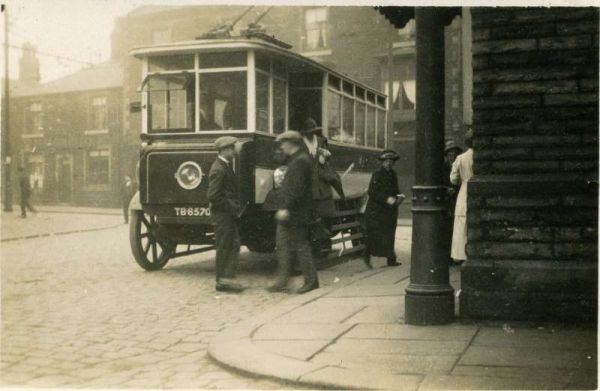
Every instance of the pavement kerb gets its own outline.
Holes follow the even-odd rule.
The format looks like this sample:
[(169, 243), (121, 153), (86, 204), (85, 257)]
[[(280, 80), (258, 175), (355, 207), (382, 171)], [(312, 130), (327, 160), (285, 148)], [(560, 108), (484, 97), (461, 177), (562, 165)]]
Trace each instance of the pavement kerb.
[[(209, 344), (208, 355), (219, 364), (229, 369), (254, 376), (259, 376), (304, 386), (338, 389), (366, 389), (378, 388), (363, 384), (359, 385), (344, 381), (343, 379), (356, 379), (355, 373), (348, 369), (313, 363), (275, 354), (259, 348), (251, 342), (253, 335), (264, 325), (284, 315), (323, 297), (338, 289), (354, 284), (358, 281), (386, 271), (387, 270), (369, 270), (354, 276), (344, 283), (318, 289), (303, 295), (294, 296), (257, 316), (241, 322), (220, 332)], [(327, 380), (311, 379), (310, 375), (317, 371), (326, 368), (337, 373), (335, 382)], [(372, 376), (383, 376), (384, 372), (376, 372)]]
[(22, 240), (32, 239), (44, 237), (56, 236), (72, 234), (77, 233), (90, 232), (110, 229), (119, 227), (125, 224), (118, 224), (114, 225), (99, 227), (82, 229), (76, 230), (66, 231), (47, 233), (36, 234), (17, 237), (5, 238), (0, 238), (0, 242), (4, 242)]

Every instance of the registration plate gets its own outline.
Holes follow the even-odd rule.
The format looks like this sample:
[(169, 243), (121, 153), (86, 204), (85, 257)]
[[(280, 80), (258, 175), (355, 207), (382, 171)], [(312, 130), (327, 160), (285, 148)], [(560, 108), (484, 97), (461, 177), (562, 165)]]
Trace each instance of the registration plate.
[(195, 217), (210, 216), (210, 208), (206, 207), (174, 207), (175, 216), (184, 216)]

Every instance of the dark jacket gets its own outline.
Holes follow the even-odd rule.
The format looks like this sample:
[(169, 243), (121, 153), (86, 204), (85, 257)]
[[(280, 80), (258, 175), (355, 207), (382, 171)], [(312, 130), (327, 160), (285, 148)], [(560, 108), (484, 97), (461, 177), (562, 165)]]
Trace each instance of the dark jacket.
[(221, 159), (217, 157), (212, 166), (209, 172), (209, 180), (208, 197), (210, 204), (211, 213), (217, 213), (233, 215), (237, 217), (240, 211), (240, 205), (238, 185), (236, 177), (230, 164), (225, 163)]
[(454, 189), (454, 193), (449, 196), (449, 200), (448, 215), (449, 216), (453, 217), (456, 205), (459, 189), (460, 191), (460, 185), (456, 185), (452, 184), (450, 180), (450, 176), (452, 165), (448, 161), (444, 161), (444, 185), (450, 189)]
[(20, 174), (19, 179), (20, 192), (21, 198), (25, 199), (30, 197), (31, 192), (30, 181), (28, 176), (27, 175), (23, 173), (24, 174)]
[(366, 225), (367, 231), (367, 245), (371, 255), (388, 257), (393, 254), (396, 227), (397, 223), (398, 209), (397, 205), (390, 206), (386, 201), (388, 197), (396, 197), (399, 193), (397, 178), (395, 171), (382, 168), (373, 173), (369, 186), (368, 195), (369, 197), (365, 212)]
[(290, 157), (286, 174), (281, 187), (281, 199), (283, 208), (288, 210), (290, 214), (289, 224), (297, 226), (308, 225), (314, 220), (313, 200), (311, 187), (306, 185), (312, 182), (314, 171), (313, 163), (311, 158), (302, 148)]

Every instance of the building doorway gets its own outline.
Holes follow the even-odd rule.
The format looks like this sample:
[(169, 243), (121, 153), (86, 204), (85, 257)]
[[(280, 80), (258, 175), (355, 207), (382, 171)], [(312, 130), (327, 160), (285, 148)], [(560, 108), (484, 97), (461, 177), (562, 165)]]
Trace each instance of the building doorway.
[(62, 203), (68, 203), (72, 202), (73, 182), (73, 154), (58, 154), (56, 157), (56, 174), (58, 197), (58, 201)]

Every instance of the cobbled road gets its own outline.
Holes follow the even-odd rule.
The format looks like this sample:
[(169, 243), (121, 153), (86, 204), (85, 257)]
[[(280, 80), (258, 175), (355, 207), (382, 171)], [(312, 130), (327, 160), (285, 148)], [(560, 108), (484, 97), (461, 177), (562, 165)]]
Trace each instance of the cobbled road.
[[(230, 372), (216, 365), (207, 355), (208, 342), (221, 330), (253, 315), (291, 296), (285, 293), (271, 294), (264, 289), (272, 280), (276, 265), (273, 255), (242, 253), (238, 278), (250, 288), (240, 295), (217, 293), (214, 289), (214, 252), (172, 260), (162, 271), (145, 273), (134, 261), (129, 250), (127, 225), (103, 230), (0, 243), (2, 316), (0, 343), (0, 385), (5, 386), (100, 388), (155, 388), (270, 389), (293, 388), (292, 386)], [(364, 270), (362, 262), (354, 260), (319, 272), (322, 285), (332, 284)], [(298, 287), (302, 278), (296, 278), (294, 282)]]

